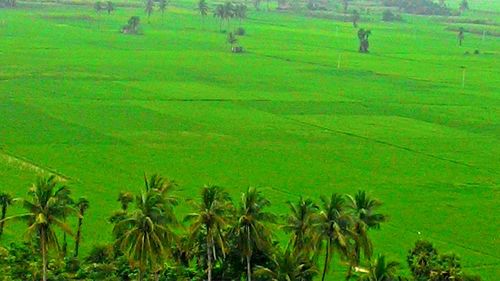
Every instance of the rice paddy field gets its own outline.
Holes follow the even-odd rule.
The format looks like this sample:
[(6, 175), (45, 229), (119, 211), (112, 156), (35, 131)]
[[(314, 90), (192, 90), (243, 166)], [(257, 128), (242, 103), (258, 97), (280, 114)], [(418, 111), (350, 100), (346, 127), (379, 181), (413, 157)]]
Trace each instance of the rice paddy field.
[[(372, 29), (369, 54), (359, 54), (357, 32), (351, 23), (308, 15), (251, 9), (242, 24), (248, 34), (238, 38), (246, 53), (234, 55), (212, 14), (202, 21), (193, 3), (180, 0), (172, 2), (163, 16), (156, 10), (148, 21), (141, 2), (117, 3), (117, 10), (110, 15), (93, 11), (92, 3), (56, 3), (20, 2), (16, 9), (0, 9), (0, 189), (23, 197), (38, 174), (56, 173), (72, 187), (75, 196), (86, 196), (92, 204), (85, 221), (83, 248), (88, 250), (92, 243), (109, 241), (112, 226), (106, 220), (119, 206), (116, 195), (123, 190), (137, 191), (142, 187), (143, 174), (159, 173), (178, 182), (177, 196), (182, 200), (196, 196), (200, 187), (208, 183), (224, 186), (236, 198), (249, 186), (260, 187), (273, 204), (272, 210), (279, 214), (287, 213), (285, 202), (303, 196), (315, 198), (335, 192), (345, 193), (366, 190), (384, 202), (383, 210), (391, 219), (372, 233), (376, 250), (404, 264), (407, 251), (420, 237), (432, 241), (442, 252), (453, 251), (461, 256), (466, 270), (492, 281), (500, 279), (500, 141), (500, 1), (470, 1), (472, 10), (460, 17), (450, 18), (403, 15), (404, 22), (382, 23), (380, 14), (362, 15), (360, 27)], [(123, 35), (119, 30), (133, 14), (140, 16), (143, 35)], [(21, 238), (21, 229), (7, 226), (4, 238), (11, 241)], [(456, 30), (462, 25), (466, 28), (464, 44), (458, 47)], [(184, 203), (178, 210), (179, 217), (188, 211)], [(236, 20), (231, 22), (231, 29), (240, 25)], [(487, 20), (481, 23), (470, 23), (475, 19)]]

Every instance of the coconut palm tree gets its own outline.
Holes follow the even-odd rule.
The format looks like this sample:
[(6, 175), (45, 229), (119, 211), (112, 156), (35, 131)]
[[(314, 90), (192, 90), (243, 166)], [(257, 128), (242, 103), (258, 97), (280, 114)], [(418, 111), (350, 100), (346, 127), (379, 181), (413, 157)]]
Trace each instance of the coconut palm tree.
[(364, 257), (370, 261), (373, 252), (371, 240), (369, 239), (368, 232), (369, 229), (379, 229), (381, 223), (387, 220), (386, 216), (375, 211), (383, 204), (377, 199), (373, 199), (364, 191), (358, 191), (354, 197), (349, 195), (348, 196), (353, 218), (354, 218), (354, 224), (352, 230), (354, 237), (354, 248), (350, 254), (350, 266), (348, 276), (350, 275), (353, 266), (358, 266), (361, 258), (361, 250), (363, 250)]
[(273, 255), (273, 264), (272, 268), (268, 268), (260, 266), (256, 267), (255, 275), (258, 277), (263, 277), (267, 280), (278, 281), (305, 281), (312, 280), (314, 276), (316, 276), (318, 272), (313, 262), (306, 253), (297, 253), (289, 248), (287, 248), (284, 253), (279, 252)]
[(324, 281), (330, 266), (335, 251), (339, 252), (342, 256), (346, 256), (349, 245), (349, 228), (353, 220), (347, 212), (347, 205), (343, 196), (334, 192), (329, 198), (324, 196), (321, 197), (322, 204), (320, 212), (318, 216), (317, 230), (320, 241), (325, 241), (325, 255), (324, 266), (321, 280)]
[(86, 198), (82, 197), (80, 197), (75, 203), (75, 208), (77, 209), (78, 213), (78, 218), (77, 231), (75, 239), (75, 244), (74, 257), (78, 257), (81, 238), (81, 231), (86, 210), (90, 207), (90, 203)]
[(114, 5), (111, 1), (107, 1), (106, 3), (106, 7), (105, 8), (108, 14), (111, 14), (115, 9)]
[(400, 280), (398, 276), (396, 275), (398, 267), (399, 267), (399, 263), (395, 262), (387, 262), (384, 255), (379, 255), (376, 259), (372, 261), (367, 269), (360, 268), (357, 270), (360, 275), (358, 279), (360, 281), (393, 281)]
[(460, 13), (462, 13), (467, 10), (469, 10), (469, 5), (467, 0), (462, 0), (462, 2), (461, 2), (459, 7)]
[(217, 245), (224, 256), (226, 252), (226, 242), (222, 234), (224, 230), (228, 225), (229, 216), (232, 209), (232, 205), (230, 199), (229, 194), (220, 187), (216, 186), (205, 186), (201, 192), (201, 202), (189, 201), (196, 210), (196, 212), (188, 214), (185, 218), (185, 221), (192, 221), (189, 231), (192, 240), (194, 240), (201, 235), (205, 237), (207, 253), (207, 271), (208, 281), (212, 281), (212, 268), (213, 260), (217, 260), (216, 247)]
[(73, 210), (72, 207), (61, 202), (61, 197), (68, 193), (67, 187), (61, 186), (54, 175), (47, 177), (39, 178), (29, 191), (31, 197), (31, 201), (26, 200), (22, 200), (23, 206), (28, 212), (23, 214), (12, 216), (4, 220), (22, 219), (27, 220), (28, 224), (27, 234), (31, 239), (36, 239), (42, 259), (42, 277), (43, 281), (47, 281), (47, 269), (48, 253), (50, 249), (60, 250), (56, 228), (58, 228), (67, 234), (72, 235), (71, 230), (63, 221), (63, 217)]
[(235, 5), (231, 2), (227, 1), (229, 2), (225, 2), (223, 6), (224, 12), (224, 19), (226, 20), (227, 24), (227, 28), (229, 31), (230, 27), (230, 21), (235, 15)]
[(164, 14), (167, 8), (168, 4), (167, 0), (160, 0), (158, 1), (159, 3), (159, 9), (161, 13), (162, 17), (162, 21), (164, 18)]
[[(71, 197), (70, 190), (67, 188), (63, 188), (58, 194), (59, 203), (65, 206), (73, 206), (74, 202), (74, 201)], [(65, 257), (67, 253), (67, 234), (63, 232), (63, 243), (61, 249), (61, 254), (64, 258)], [(75, 212), (75, 209), (71, 208), (66, 209), (67, 212), (62, 214), (62, 219), (65, 224), (68, 216)]]
[(197, 8), (202, 18), (202, 22), (204, 23), (205, 18), (208, 14), (209, 10), (209, 8), (206, 2), (206, 0), (199, 0), (198, 3)]
[(242, 22), (247, 16), (247, 6), (243, 4), (236, 4), (234, 10), (234, 15), (239, 21), (239, 22), (240, 27)]
[(251, 261), (254, 250), (268, 251), (271, 246), (271, 233), (265, 223), (274, 223), (277, 217), (273, 214), (265, 211), (265, 208), (270, 206), (270, 201), (264, 198), (264, 196), (255, 188), (249, 187), (246, 192), (242, 194), (241, 201), (238, 211), (238, 216), (236, 225), (233, 231), (238, 240), (238, 247), (242, 257), (246, 260), (247, 280), (251, 281), (252, 275), (252, 270)]
[(353, 10), (352, 15), (352, 19), (353, 27), (356, 28), (358, 27), (358, 23), (360, 19), (360, 15), (358, 11), (357, 10)]
[(362, 53), (368, 53), (369, 51), (369, 43), (368, 39), (371, 34), (371, 32), (370, 30), (366, 30), (362, 28), (358, 30), (358, 33), (357, 33), (360, 45), (359, 46), (359, 52)]
[(154, 8), (154, 0), (146, 0), (145, 7), (145, 11), (148, 17), (148, 24), (150, 21), (150, 17), (153, 12)]
[(215, 9), (214, 12), (214, 17), (219, 18), (220, 32), (222, 32), (222, 25), (225, 18), (226, 17), (225, 12), (224, 5), (220, 4), (218, 4)]
[(458, 38), (459, 46), (462, 46), (463, 41), (465, 37), (464, 35), (465, 29), (462, 27), (460, 27), (459, 30), (457, 38)]
[(134, 201), (134, 195), (130, 192), (123, 192), (123, 191), (119, 194), (117, 202), (118, 200), (121, 204), (121, 208), (123, 211), (127, 211), (129, 204)]
[(291, 212), (285, 219), (285, 223), (282, 227), (286, 233), (291, 233), (291, 237), (289, 243), (289, 247), (293, 247), (296, 252), (301, 252), (303, 251), (307, 253), (314, 249), (315, 243), (314, 244), (315, 236), (314, 228), (318, 207), (311, 199), (305, 199), (301, 197), (295, 205), (289, 201), (287, 203)]
[(139, 280), (143, 280), (146, 270), (151, 269), (156, 269), (153, 267), (160, 265), (166, 252), (167, 247), (172, 240), (172, 231), (166, 226), (156, 222), (153, 218), (144, 213), (140, 208), (127, 218), (117, 223), (112, 231), (116, 234), (121, 233), (115, 243), (129, 259), (133, 267), (139, 268)]
[(0, 237), (3, 233), (4, 225), (4, 220), (6, 217), (8, 207), (14, 203), (14, 199), (11, 194), (5, 192), (1, 192), (0, 195), (1, 216), (0, 219)]

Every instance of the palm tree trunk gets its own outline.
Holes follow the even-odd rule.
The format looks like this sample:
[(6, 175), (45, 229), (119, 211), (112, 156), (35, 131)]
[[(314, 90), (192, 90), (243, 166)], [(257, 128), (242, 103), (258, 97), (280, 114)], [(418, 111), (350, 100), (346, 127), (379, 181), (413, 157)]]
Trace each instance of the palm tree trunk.
[[(246, 256), (247, 274), (247, 281), (251, 281), (251, 255), (250, 248)], [(250, 229), (247, 229), (247, 241), (249, 248), (250, 246)]]
[(79, 248), (81, 236), (81, 229), (83, 221), (83, 218), (80, 217), (78, 220), (78, 226), (76, 235), (75, 240), (75, 246), (74, 257), (78, 257), (79, 252)]
[(246, 256), (247, 272), (247, 281), (251, 281), (251, 260), (250, 262), (251, 256), (249, 255)]
[(208, 281), (212, 281), (212, 249), (211, 240), (208, 236), (207, 239), (207, 262), (208, 270), (207, 268)]
[(0, 237), (3, 234), (4, 224), (5, 223), (4, 220), (6, 216), (7, 206), (5, 203), (4, 205), (2, 205), (1, 215), (0, 230)]
[(42, 226), (40, 237), (40, 242), (42, 258), (42, 271), (43, 275), (42, 277), (43, 281), (47, 281), (47, 262), (46, 235), (45, 231)]
[(327, 242), (325, 257), (324, 266), (322, 275), (322, 279), (320, 280), (324, 281), (325, 280), (325, 276), (327, 271), (329, 260), (329, 249), (331, 244), (330, 243), (330, 238)]

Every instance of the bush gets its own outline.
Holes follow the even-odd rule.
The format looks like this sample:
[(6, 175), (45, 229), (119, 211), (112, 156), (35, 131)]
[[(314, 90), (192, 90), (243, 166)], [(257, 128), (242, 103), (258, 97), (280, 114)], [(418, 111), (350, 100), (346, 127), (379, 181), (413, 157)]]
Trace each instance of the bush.
[(234, 33), (236, 34), (234, 35), (243, 36), (247, 33), (246, 32), (245, 29), (241, 27), (240, 27), (236, 29)]
[(384, 11), (382, 20), (388, 22), (397, 21), (402, 21), (402, 19), (400, 15), (398, 15), (394, 14), (391, 10), (388, 9)]

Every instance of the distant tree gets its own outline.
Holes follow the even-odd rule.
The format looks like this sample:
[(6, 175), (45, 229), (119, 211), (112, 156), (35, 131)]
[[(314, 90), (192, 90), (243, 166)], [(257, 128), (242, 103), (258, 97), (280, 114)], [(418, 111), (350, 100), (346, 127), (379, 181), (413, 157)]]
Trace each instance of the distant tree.
[(54, 175), (46, 178), (39, 178), (30, 190), (31, 201), (23, 200), (23, 208), (27, 210), (27, 213), (12, 216), (5, 219), (4, 221), (16, 219), (23, 219), (28, 221), (28, 236), (36, 240), (36, 244), (42, 258), (42, 280), (47, 281), (47, 276), (48, 254), (49, 250), (54, 248), (59, 251), (60, 247), (58, 241), (58, 236), (54, 228), (59, 228), (65, 233), (71, 234), (71, 229), (62, 221), (63, 215), (68, 213), (73, 208), (60, 202), (61, 195), (67, 194), (67, 187), (60, 186)]
[(74, 257), (78, 257), (79, 253), (79, 249), (81, 238), (81, 231), (86, 210), (90, 207), (90, 203), (86, 198), (82, 197), (75, 202), (75, 208), (77, 209), (78, 215), (77, 234), (76, 232), (75, 242)]
[(218, 18), (219, 20), (220, 28), (221, 33), (222, 31), (222, 25), (224, 20), (226, 16), (225, 14), (224, 5), (220, 4), (218, 4), (215, 9), (214, 12), (214, 17)]
[(154, 0), (146, 0), (145, 9), (145, 11), (148, 17), (148, 24), (150, 21), (150, 17), (154, 10)]
[(325, 253), (324, 267), (321, 280), (324, 281), (332, 260), (334, 252), (337, 251), (343, 257), (347, 256), (350, 234), (350, 227), (352, 223), (352, 218), (347, 212), (347, 205), (344, 196), (334, 193), (329, 197), (322, 196), (321, 199), (322, 202), (317, 224), (317, 230), (319, 238), (319, 241), (324, 241)]
[(394, 281), (398, 280), (397, 274), (397, 270), (400, 264), (396, 262), (387, 262), (384, 255), (379, 255), (375, 260), (371, 261), (367, 269), (362, 269), (359, 271), (361, 275), (358, 280), (361, 281)]
[(3, 233), (4, 225), (8, 207), (14, 203), (14, 199), (11, 194), (5, 192), (1, 192), (0, 195), (1, 216), (0, 219), (0, 238)]
[(446, 7), (446, 1), (444, 0), (439, 0), (439, 5), (442, 7)]
[(162, 19), (164, 18), (164, 14), (166, 10), (168, 5), (168, 1), (166, 0), (158, 0), (159, 5), (159, 9), (161, 13), (162, 17)]
[(356, 28), (358, 27), (358, 23), (360, 19), (360, 15), (358, 11), (357, 10), (353, 10), (352, 15), (352, 22), (354, 27)]
[(102, 2), (98, 1), (96, 3), (95, 1), (93, 8), (94, 6), (94, 10), (98, 13), (101, 12), (104, 8), (104, 6)]
[(107, 1), (106, 3), (106, 7), (105, 8), (108, 14), (111, 14), (115, 9), (114, 5), (111, 1)]
[(462, 2), (460, 4), (459, 9), (461, 13), (466, 12), (464, 11), (469, 10), (469, 4), (467, 0), (462, 0)]
[[(121, 208), (123, 211), (127, 211), (129, 204), (134, 201), (134, 195), (130, 192), (123, 192), (123, 191), (119, 193), (118, 200), (121, 204)], [(129, 21), (130, 23), (130, 20)]]
[(223, 7), (224, 9), (224, 17), (227, 23), (227, 27), (229, 31), (230, 28), (230, 21), (235, 15), (235, 5), (231, 2), (225, 2)]
[(344, 14), (347, 14), (349, 6), (349, 2), (352, 0), (342, 0), (342, 2)]
[(463, 41), (465, 37), (464, 35), (465, 29), (462, 27), (460, 27), (458, 32), (457, 39), (458, 37), (459, 46), (462, 46)]
[(185, 221), (192, 221), (189, 231), (191, 240), (195, 240), (198, 236), (204, 236), (207, 253), (207, 275), (208, 281), (212, 281), (213, 260), (217, 260), (217, 254), (216, 247), (218, 247), (221, 253), (225, 256), (227, 244), (222, 233), (229, 224), (232, 207), (229, 194), (220, 187), (216, 186), (204, 186), (201, 192), (201, 202), (189, 201), (197, 211), (189, 214), (185, 217)]
[(240, 27), (242, 22), (247, 16), (247, 6), (244, 4), (236, 4), (234, 10), (234, 15), (239, 21), (239, 22)]
[(252, 281), (252, 266), (251, 262), (254, 252), (258, 250), (266, 252), (271, 248), (271, 232), (265, 223), (274, 223), (276, 218), (274, 214), (265, 211), (265, 208), (270, 206), (270, 201), (265, 198), (261, 193), (261, 192), (254, 188), (249, 188), (246, 192), (242, 194), (241, 201), (238, 211), (237, 223), (233, 231), (238, 241), (237, 249), (239, 249), (241, 257), (246, 260), (247, 281)]
[(206, 0), (199, 0), (198, 2), (198, 6), (197, 8), (202, 18), (203, 23), (205, 19), (205, 18), (208, 14), (209, 10), (209, 8), (206, 2)]
[(260, 5), (262, 0), (252, 0), (253, 2), (254, 8), (258, 11), (260, 11)]
[(284, 281), (312, 281), (315, 276), (317, 275), (318, 271), (314, 263), (307, 254), (303, 252), (299, 253), (288, 248), (284, 252), (278, 251), (272, 257), (273, 264), (272, 268), (261, 266), (256, 266), (255, 276), (261, 278), (267, 278), (261, 280)]
[(368, 41), (370, 34), (371, 36), (371, 32), (370, 30), (366, 30), (362, 28), (360, 29), (359, 29), (357, 34), (360, 43), (359, 48), (359, 52), (362, 53), (368, 53), (369, 51), (369, 41)]
[(317, 217), (318, 206), (310, 199), (303, 199), (301, 196), (299, 200), (295, 205), (290, 201), (286, 203), (289, 207), (290, 213), (285, 219), (285, 223), (282, 227), (286, 233), (291, 233), (289, 244), (297, 253), (302, 252), (307, 254), (315, 250), (315, 234), (314, 229)]
[(390, 9), (386, 9), (383, 13), (382, 20), (388, 22), (397, 21), (401, 21), (402, 19), (400, 15), (397, 15), (393, 13)]

